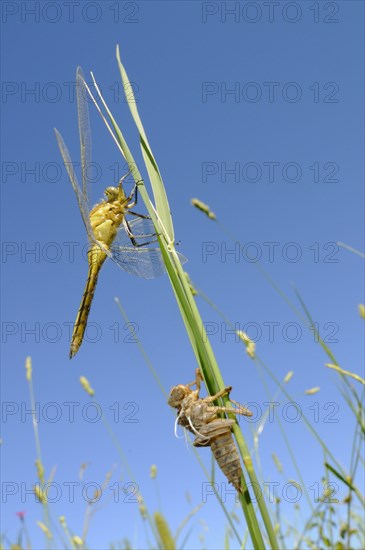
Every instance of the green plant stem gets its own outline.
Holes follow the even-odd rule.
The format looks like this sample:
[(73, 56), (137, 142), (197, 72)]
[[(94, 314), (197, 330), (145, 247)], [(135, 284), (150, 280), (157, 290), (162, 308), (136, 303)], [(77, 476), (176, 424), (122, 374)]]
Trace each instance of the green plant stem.
[[(36, 449), (38, 464), (43, 468), (41, 448), (38, 426), (36, 415), (35, 398), (33, 384), (33, 375), (31, 374), (28, 380), (30, 398), (32, 415), (32, 422), (33, 426)], [(48, 502), (46, 498), (42, 503), (43, 510), (44, 514), (44, 522), (46, 526), (50, 532), (50, 520)], [(42, 474), (40, 481), (42, 491), (45, 481), (44, 474)], [(49, 539), (46, 535), (47, 544), (47, 548), (51, 548), (51, 544)]]
[[(210, 394), (212, 395), (225, 387), (222, 376), (209, 341), (205, 332), (201, 318), (178, 255), (173, 246), (172, 222), (169, 213), (166, 208), (167, 199), (158, 168), (143, 128), (135, 103), (129, 101), (128, 104), (139, 133), (143, 157), (153, 186), (156, 202), (157, 212), (151, 203), (144, 185), (140, 184), (141, 196), (151, 217), (156, 229), (163, 258), (187, 331), (193, 350)], [(254, 508), (245, 479), (243, 479), (243, 487), (244, 495), (240, 500), (254, 548), (262, 550), (265, 546)], [(136, 165), (125, 140), (120, 130), (94, 81), (99, 95), (107, 112), (116, 136), (114, 134), (96, 102), (94, 102), (115, 140), (119, 141), (120, 149), (129, 166)], [(257, 480), (249, 453), (237, 423), (234, 427), (234, 433), (243, 460), (252, 483), (256, 486)], [(272, 527), (264, 499), (260, 498), (258, 504), (269, 539), (272, 548), (278, 548), (274, 531)], [(124, 88), (129, 84), (128, 76), (120, 60), (119, 49), (117, 49), (117, 58)], [(141, 179), (138, 169), (133, 175), (137, 183)], [(224, 401), (229, 408), (230, 404), (227, 396)]]

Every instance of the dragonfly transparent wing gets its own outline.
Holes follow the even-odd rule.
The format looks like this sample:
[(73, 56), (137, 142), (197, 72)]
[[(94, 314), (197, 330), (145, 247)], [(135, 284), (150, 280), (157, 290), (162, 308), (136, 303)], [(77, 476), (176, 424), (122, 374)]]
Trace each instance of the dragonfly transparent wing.
[(90, 181), (88, 177), (88, 172), (91, 168), (91, 134), (89, 112), (87, 100), (88, 94), (85, 83), (84, 75), (81, 67), (77, 67), (76, 76), (76, 91), (80, 145), (81, 168), (82, 172), (82, 191), (86, 202), (88, 203), (91, 192), (91, 188)]
[[(157, 244), (157, 239), (153, 223), (150, 219), (137, 218), (128, 222), (134, 237), (138, 244), (150, 243), (143, 246), (133, 246), (128, 235), (122, 225), (116, 238), (113, 242), (110, 248), (110, 255), (117, 265), (127, 272), (134, 275), (148, 279), (156, 278), (164, 274), (166, 270), (161, 251)], [(183, 263), (187, 260), (183, 255), (179, 254), (180, 259)]]
[(81, 190), (75, 173), (74, 166), (71, 159), (68, 149), (60, 133), (55, 129), (56, 138), (60, 149), (63, 160), (76, 196), (81, 215), (87, 231), (90, 240), (95, 241), (89, 219), (89, 207), (88, 202)]

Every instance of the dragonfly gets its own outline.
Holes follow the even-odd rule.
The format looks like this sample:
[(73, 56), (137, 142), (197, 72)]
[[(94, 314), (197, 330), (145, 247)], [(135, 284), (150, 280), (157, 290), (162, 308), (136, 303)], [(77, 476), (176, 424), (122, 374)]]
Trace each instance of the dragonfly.
[[(72, 335), (69, 355), (70, 359), (74, 357), (82, 344), (93, 299), (100, 271), (106, 259), (110, 258), (125, 271), (131, 274), (148, 279), (156, 278), (166, 271), (160, 248), (152, 245), (157, 242), (157, 234), (151, 219), (145, 215), (137, 213), (132, 210), (137, 203), (139, 181), (128, 195), (125, 191), (123, 183), (129, 173), (121, 178), (117, 187), (109, 186), (104, 190), (105, 198), (91, 209), (89, 197), (90, 193), (90, 182), (88, 176), (88, 169), (91, 164), (91, 135), (88, 105), (86, 100), (87, 90), (82, 68), (78, 67), (76, 74), (76, 91), (81, 157), (82, 188), (79, 185), (67, 147), (60, 133), (55, 129), (58, 145), (70, 180), (77, 199), (79, 208), (87, 233), (89, 241), (88, 258), (88, 275), (85, 288), (74, 326)], [(186, 259), (179, 253), (180, 258)], [(129, 219), (126, 215), (134, 217)]]
[[(169, 395), (168, 404), (172, 407), (177, 409), (178, 414), (175, 425), (175, 431), (177, 422), (196, 436), (193, 445), (197, 447), (205, 447), (210, 446), (213, 454), (223, 472), (239, 493), (243, 493), (241, 482), (242, 472), (240, 460), (237, 449), (232, 436), (232, 428), (237, 421), (230, 418), (220, 418), (219, 413), (227, 413), (244, 415), (249, 417), (253, 414), (247, 409), (231, 399), (230, 400), (238, 408), (229, 408), (225, 406), (216, 406), (212, 403), (225, 395), (229, 395), (232, 389), (230, 385), (214, 395), (201, 398), (200, 393), (201, 383), (203, 379), (199, 369), (196, 369), (196, 376), (194, 381), (186, 385), (180, 384), (173, 387)], [(196, 390), (191, 389), (195, 384)]]

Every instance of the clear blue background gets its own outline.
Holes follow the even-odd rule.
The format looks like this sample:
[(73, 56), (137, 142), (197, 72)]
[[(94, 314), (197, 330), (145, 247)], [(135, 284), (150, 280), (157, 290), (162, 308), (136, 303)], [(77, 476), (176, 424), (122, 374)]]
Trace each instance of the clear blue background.
[[(64, 514), (75, 533), (81, 536), (85, 503), (78, 485), (71, 503), (66, 483), (79, 482), (80, 463), (88, 463), (83, 482), (102, 483), (108, 469), (115, 468), (110, 484), (131, 481), (100, 420), (92, 423), (93, 411), (77, 379), (84, 374), (96, 391), (96, 400), (114, 429), (150, 510), (162, 509), (174, 531), (192, 507), (201, 502), (204, 475), (191, 451), (173, 435), (174, 417), (134, 342), (128, 342), (128, 331), (113, 299), (118, 295), (166, 391), (175, 384), (192, 381), (196, 365), (167, 276), (150, 282), (124, 274), (109, 261), (102, 270), (89, 320), (93, 324), (75, 360), (68, 360), (69, 338), (86, 279), (87, 265), (80, 252), (87, 240), (72, 188), (62, 164), (52, 127), (60, 129), (75, 162), (79, 160), (76, 106), (71, 91), (77, 65), (93, 71), (138, 161), (142, 164), (136, 132), (123, 95), (115, 58), (116, 43), (134, 87), (142, 120), (166, 185), (180, 250), (190, 259), (186, 267), (194, 283), (205, 292), (237, 327), (254, 335), (258, 327), (257, 353), (281, 380), (290, 369), (296, 372), (288, 389), (312, 422), (318, 412), (316, 427), (342, 465), (348, 465), (354, 424), (340, 395), (336, 376), (323, 365), (329, 360), (299, 320), (246, 257), (220, 254), (236, 246), (217, 226), (190, 206), (192, 196), (205, 201), (241, 244), (252, 243), (262, 255), (261, 264), (281, 288), (295, 300), (291, 284), (295, 283), (341, 366), (361, 374), (363, 362), (362, 322), (356, 309), (362, 298), (363, 261), (358, 256), (329, 244), (341, 241), (363, 251), (363, 151), (363, 27), (363, 2), (281, 2), (272, 15), (264, 3), (138, 2), (85, 2), (75, 6), (73, 19), (64, 3), (2, 2), (3, 133), (2, 150), (2, 271), (2, 400), (14, 407), (13, 414), (3, 414), (2, 480), (17, 484), (2, 506), (2, 529), (13, 542), (20, 524), (15, 512), (24, 510), (34, 548), (43, 546), (43, 538), (34, 522), (42, 517), (40, 506), (28, 492), (36, 480), (34, 464), (36, 453), (30, 415), (20, 414), (30, 408), (24, 368), (25, 356), (32, 355), (36, 398), (41, 410), (39, 427), (47, 476), (55, 466), (54, 481), (60, 485), (60, 500), (52, 506), (55, 518)], [(275, 399), (275, 386), (269, 381), (270, 394), (265, 393), (259, 372), (213, 310), (198, 298), (203, 320), (210, 325), (211, 341), (226, 382), (234, 387), (232, 397), (240, 402), (255, 401), (262, 421), (266, 400)], [(127, 536), (138, 549), (147, 545), (137, 505), (121, 496), (116, 503), (110, 487), (100, 501), (102, 507), (92, 519), (88, 543), (94, 549)], [(278, 481), (286, 519), (293, 522), (293, 507), (282, 494), (286, 481), (298, 478), (275, 421), (267, 422), (259, 439), (262, 481)], [(125, 172), (120, 156), (96, 112), (92, 111), (93, 157), (102, 172), (93, 188), (93, 203), (101, 199), (103, 190)], [(311, 498), (314, 484), (321, 484), (323, 453), (302, 423), (284, 423)], [(222, 547), (224, 538), (221, 509), (211, 496), (192, 523), (193, 530), (186, 547), (197, 548), (202, 531), (208, 548)], [(281, 172), (286, 163), (297, 163), (302, 174), (297, 182), (286, 181)], [(153, 463), (158, 465), (159, 499), (148, 473)], [(255, 182), (253, 172), (244, 177), (248, 162), (260, 167), (263, 173)], [(279, 476), (270, 456), (274, 451), (284, 465), (284, 476)], [(259, 423), (242, 424), (249, 442)], [(237, 163), (241, 171), (237, 178), (222, 173)], [(298, 527), (303, 527), (308, 510), (304, 497), (299, 501), (304, 511)], [(210, 452), (202, 448), (198, 453), (210, 469)], [(205, 162), (216, 168), (216, 174), (204, 178)], [(280, 163), (270, 183), (268, 162)], [(265, 82), (278, 82), (272, 101)], [(323, 181), (334, 165), (339, 169), (333, 181)], [(292, 83), (302, 92), (299, 101), (289, 101), (294, 90)], [(218, 251), (203, 260), (207, 242)], [(320, 385), (320, 393), (308, 397), (303, 391)], [(301, 252), (297, 262), (288, 261), (294, 247)], [(267, 242), (278, 243), (270, 262)], [(208, 82), (216, 93), (204, 97), (203, 90)], [(72, 423), (67, 402), (77, 403)], [(237, 5), (241, 9), (232, 16), (223, 11)], [(309, 167), (318, 162), (319, 182)], [(268, 323), (279, 323), (270, 339)], [(288, 400), (280, 394), (280, 415)], [(240, 96), (223, 94), (237, 86)], [(235, 503), (232, 495), (226, 496), (229, 510)], [(39, 8), (39, 18), (26, 11)], [(263, 95), (251, 102), (255, 89)], [(191, 494), (191, 505), (185, 500), (185, 491)], [(207, 533), (198, 518), (208, 525)]]

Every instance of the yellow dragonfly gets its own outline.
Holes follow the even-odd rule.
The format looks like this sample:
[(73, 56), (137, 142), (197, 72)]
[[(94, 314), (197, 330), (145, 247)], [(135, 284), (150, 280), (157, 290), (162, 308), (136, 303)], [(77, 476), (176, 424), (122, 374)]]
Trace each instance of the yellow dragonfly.
[[(162, 275), (166, 271), (160, 248), (150, 246), (157, 241), (154, 225), (149, 217), (136, 213), (131, 210), (137, 203), (137, 184), (128, 196), (125, 192), (123, 186), (123, 182), (127, 175), (122, 177), (117, 187), (107, 187), (104, 192), (106, 197), (90, 210), (89, 203), (89, 194), (90, 184), (87, 174), (91, 161), (91, 137), (86, 86), (82, 70), (79, 66), (76, 75), (76, 89), (81, 156), (82, 188), (78, 183), (68, 149), (60, 133), (55, 129), (56, 136), (66, 169), (77, 198), (78, 204), (89, 239), (88, 262), (89, 266), (87, 281), (73, 330), (70, 349), (70, 359), (76, 354), (82, 343), (93, 298), (99, 274), (105, 260), (110, 256), (119, 267), (132, 274), (149, 279)], [(131, 221), (126, 218), (126, 214), (135, 216)]]

